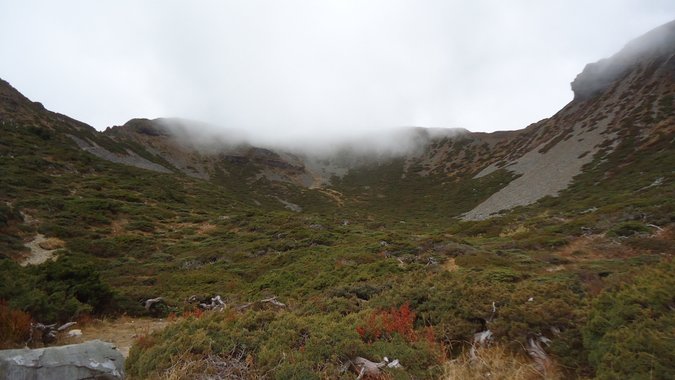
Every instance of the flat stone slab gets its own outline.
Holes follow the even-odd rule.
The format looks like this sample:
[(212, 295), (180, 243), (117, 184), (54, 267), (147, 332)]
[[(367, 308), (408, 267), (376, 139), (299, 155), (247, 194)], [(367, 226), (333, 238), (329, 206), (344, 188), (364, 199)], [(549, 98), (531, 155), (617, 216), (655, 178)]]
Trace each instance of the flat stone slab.
[(74, 380), (86, 379), (107, 380), (115, 380), (124, 379), (124, 358), (113, 344), (97, 340), (93, 340), (84, 343), (62, 346), (33, 349), (22, 349), (0, 350), (0, 379), (25, 380), (61, 380), (65, 379)]

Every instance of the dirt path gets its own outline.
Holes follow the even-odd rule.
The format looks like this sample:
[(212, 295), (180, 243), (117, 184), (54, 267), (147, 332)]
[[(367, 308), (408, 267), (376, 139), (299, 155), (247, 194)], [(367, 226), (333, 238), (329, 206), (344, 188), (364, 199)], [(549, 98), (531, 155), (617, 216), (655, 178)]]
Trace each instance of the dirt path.
[(41, 234), (37, 234), (32, 241), (29, 242), (23, 245), (30, 249), (30, 254), (27, 258), (23, 259), (20, 263), (21, 266), (34, 265), (42, 264), (48, 260), (54, 260), (58, 257), (53, 254), (58, 249), (46, 249), (42, 248), (41, 244), (48, 243), (49, 240), (45, 236)]
[(131, 347), (137, 339), (152, 332), (160, 330), (169, 325), (171, 323), (163, 319), (155, 319), (139, 318), (121, 317), (114, 320), (97, 320), (87, 323), (82, 326), (75, 325), (71, 329), (81, 329), (82, 335), (78, 337), (67, 337), (63, 338), (63, 344), (81, 343), (89, 340), (98, 339), (113, 343), (125, 358), (129, 356), (129, 351)]

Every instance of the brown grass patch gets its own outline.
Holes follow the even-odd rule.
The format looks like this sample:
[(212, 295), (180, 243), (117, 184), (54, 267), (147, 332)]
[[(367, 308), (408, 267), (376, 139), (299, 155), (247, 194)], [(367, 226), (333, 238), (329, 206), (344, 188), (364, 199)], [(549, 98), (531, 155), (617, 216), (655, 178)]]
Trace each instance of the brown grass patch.
[(126, 228), (125, 229), (126, 225), (130, 222), (126, 219), (116, 219), (118, 220), (114, 220), (111, 224), (111, 232), (112, 236), (117, 236), (121, 235), (125, 232)]
[(60, 249), (65, 247), (65, 243), (63, 240), (56, 238), (51, 237), (53, 238), (48, 238), (40, 243), (39, 242), (39, 247), (46, 250), (53, 250)]
[(199, 227), (197, 229), (197, 233), (201, 235), (204, 234), (206, 234), (212, 231), (216, 228), (216, 225), (206, 222), (199, 225)]
[(472, 360), (467, 353), (459, 358), (448, 362), (443, 366), (444, 374), (441, 379), (448, 380), (461, 380), (482, 379), (505, 380), (522, 380), (547, 379), (554, 380), (562, 378), (555, 369), (551, 369), (548, 373), (543, 374), (537, 370), (532, 362), (526, 357), (509, 352), (506, 348), (499, 346), (484, 348), (477, 350), (476, 359)]
[(130, 347), (138, 340), (149, 336), (152, 332), (160, 330), (169, 325), (170, 322), (162, 319), (132, 318), (124, 316), (114, 320), (92, 320), (80, 326), (74, 327), (82, 330), (82, 336), (71, 338), (64, 338), (63, 342), (58, 342), (64, 344), (79, 343), (90, 340), (97, 339), (113, 343), (122, 354), (126, 357), (128, 356)]
[(612, 239), (608, 238), (603, 235), (592, 235), (579, 237), (560, 249), (556, 254), (573, 262), (591, 261), (607, 259), (632, 257), (636, 255), (635, 250)]
[(456, 262), (455, 258), (450, 258), (443, 264), (443, 268), (448, 271), (451, 272), (457, 271), (459, 269), (459, 265), (456, 264)]

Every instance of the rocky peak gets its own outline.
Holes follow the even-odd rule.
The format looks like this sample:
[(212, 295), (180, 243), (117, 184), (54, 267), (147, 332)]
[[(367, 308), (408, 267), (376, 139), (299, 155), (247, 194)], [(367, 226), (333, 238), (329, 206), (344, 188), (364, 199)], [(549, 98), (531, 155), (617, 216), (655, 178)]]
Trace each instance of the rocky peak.
[(116, 134), (123, 134), (136, 133), (138, 134), (156, 137), (161, 136), (168, 136), (172, 135), (171, 131), (167, 128), (163, 126), (160, 119), (151, 120), (143, 118), (135, 118), (126, 122), (124, 125), (120, 126), (108, 127), (105, 132), (115, 135)]
[(671, 21), (631, 41), (620, 51), (611, 57), (587, 65), (571, 84), (572, 89), (575, 95), (574, 100), (586, 100), (598, 95), (611, 86), (615, 81), (619, 80), (631, 70), (642, 65), (646, 65), (657, 62), (662, 63), (671, 62), (675, 53), (675, 21)]

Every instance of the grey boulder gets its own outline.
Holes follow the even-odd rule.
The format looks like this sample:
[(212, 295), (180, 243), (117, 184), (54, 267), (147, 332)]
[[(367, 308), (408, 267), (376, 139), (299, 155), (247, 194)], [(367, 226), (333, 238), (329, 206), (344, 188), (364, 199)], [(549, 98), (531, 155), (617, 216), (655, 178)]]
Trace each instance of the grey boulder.
[(25, 380), (68, 380), (82, 379), (115, 380), (124, 378), (124, 358), (120, 352), (116, 350), (113, 344), (98, 340), (94, 340), (83, 343), (63, 346), (34, 349), (16, 349), (0, 351), (0, 379)]

